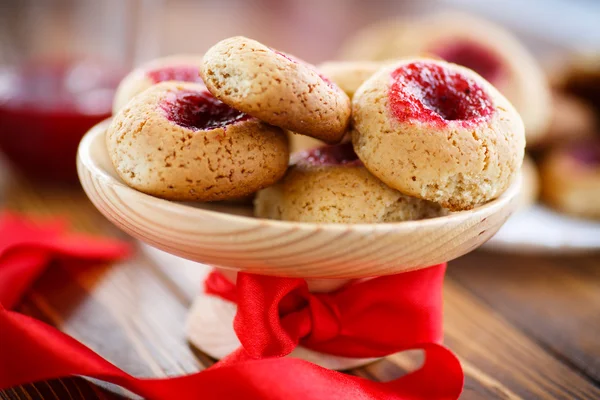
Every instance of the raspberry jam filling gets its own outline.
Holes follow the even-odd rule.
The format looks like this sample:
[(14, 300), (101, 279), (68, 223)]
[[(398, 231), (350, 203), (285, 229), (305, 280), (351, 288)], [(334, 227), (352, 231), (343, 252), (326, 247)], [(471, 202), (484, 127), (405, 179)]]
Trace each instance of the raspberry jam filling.
[(249, 119), (250, 116), (230, 107), (213, 96), (207, 91), (182, 91), (174, 94), (162, 104), (162, 109), (165, 111), (167, 119), (182, 127), (194, 130), (208, 130), (225, 127), (232, 124)]
[(431, 50), (430, 52), (449, 62), (461, 65), (473, 70), (487, 80), (492, 83), (496, 82), (500, 79), (504, 72), (503, 64), (499, 56), (480, 44), (466, 40), (456, 40), (456, 41), (439, 46)]
[(319, 147), (311, 150), (301, 152), (298, 157), (298, 161), (314, 165), (340, 165), (357, 166), (362, 164), (353, 148), (352, 143), (348, 142), (335, 145)]
[(422, 62), (414, 62), (402, 66), (391, 73), (393, 81), (389, 91), (389, 98), (391, 110), (396, 119), (402, 122), (409, 121), (415, 121), (433, 124), (439, 126), (445, 126), (451, 121), (461, 122), (465, 127), (475, 125), (488, 118), (493, 114), (494, 110), (490, 97), (475, 81), (460, 73), (434, 63)]
[(592, 166), (596, 166), (600, 167), (600, 141), (590, 141), (576, 146), (571, 149), (571, 153), (572, 157), (580, 163), (586, 165)]
[(203, 82), (200, 76), (198, 67), (190, 66), (174, 66), (170, 67), (166, 67), (154, 69), (147, 72), (146, 74), (154, 83), (158, 83), (166, 81), (198, 82), (203, 83)]

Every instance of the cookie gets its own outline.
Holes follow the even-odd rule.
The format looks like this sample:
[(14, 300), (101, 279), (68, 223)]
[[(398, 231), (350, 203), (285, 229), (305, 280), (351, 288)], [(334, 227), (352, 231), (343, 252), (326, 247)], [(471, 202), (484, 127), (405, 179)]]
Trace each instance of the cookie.
[(523, 122), (511, 103), (490, 84), (473, 71), (458, 65), (429, 59), (403, 60), (376, 73), (361, 86), (353, 98), (353, 129), (352, 138), (356, 152), (368, 170), (389, 186), (405, 194), (438, 203), (451, 210), (467, 210), (497, 197), (507, 189), (522, 163), (525, 143)]
[(175, 55), (153, 60), (140, 66), (132, 71), (122, 80), (117, 89), (113, 103), (113, 114), (115, 114), (129, 102), (134, 97), (155, 84), (166, 81), (193, 82), (202, 83), (199, 71), (202, 64), (202, 57), (198, 55)]
[(162, 82), (148, 89), (130, 101), (114, 118), (108, 129), (106, 139), (109, 155), (118, 173), (126, 184), (142, 192), (166, 199), (209, 201), (234, 199), (246, 196), (275, 182), (283, 176), (287, 168), (289, 157), (287, 136), (281, 129), (264, 123), (226, 105), (213, 97), (201, 83)]
[[(381, 25), (381, 35), (378, 39), (376, 28), (371, 28), (371, 34), (367, 35), (374, 43), (367, 43), (362, 35), (355, 45), (349, 45), (346, 56), (352, 59), (374, 60), (378, 61), (401, 57), (430, 54), (451, 62), (470, 68), (494, 85), (502, 94), (508, 98), (520, 114), (525, 125), (528, 145), (541, 141), (549, 125), (551, 110), (551, 97), (548, 83), (541, 68), (534, 58), (516, 38), (503, 28), (488, 21), (462, 13), (443, 13), (418, 19), (389, 21)], [(372, 54), (372, 49), (366, 49), (361, 53), (360, 46), (380, 48), (376, 58), (369, 58)]]
[(526, 155), (523, 160), (521, 171), (522, 173), (522, 181), (521, 192), (519, 198), (519, 208), (523, 209), (527, 208), (535, 203), (539, 196), (540, 187), (537, 167), (531, 158)]
[(564, 90), (574, 95), (587, 102), (595, 110), (596, 114), (600, 116), (600, 54), (596, 53), (579, 54), (569, 63), (559, 85)]
[(297, 133), (313, 137), (328, 143), (336, 143), (342, 138), (349, 122), (351, 109), (349, 98), (341, 89), (318, 73), (316, 67), (270, 48), (256, 41), (243, 37), (233, 37), (219, 42), (205, 53), (201, 74), (207, 87), (214, 96), (232, 107), (268, 123)]
[(328, 62), (321, 64), (317, 67), (321, 73), (333, 82), (339, 87), (351, 98), (354, 94), (360, 85), (386, 64), (382, 62), (364, 61), (340, 61), (338, 62)]
[(255, 200), (255, 216), (260, 217), (281, 220), (320, 223), (371, 223), (394, 222), (435, 217), (444, 215), (448, 212), (437, 204), (404, 195), (386, 185), (370, 173), (362, 164), (352, 149), (351, 142), (337, 145), (323, 147), (293, 155), (293, 164), (282, 181), (259, 192)]
[(571, 141), (575, 141), (592, 136), (596, 128), (596, 117), (593, 110), (589, 105), (573, 95), (557, 91), (556, 90), (553, 94), (551, 123), (541, 142), (535, 144), (544, 147), (555, 144), (559, 145)]
[(561, 212), (580, 217), (600, 219), (600, 170), (600, 140), (596, 138), (595, 140), (584, 141), (579, 143), (553, 149), (543, 160), (540, 167), (542, 188), (542, 201)]
[(325, 144), (323, 142), (317, 139), (307, 136), (294, 133), (287, 130), (289, 139), (290, 147), (290, 153), (293, 154), (300, 151), (309, 150), (319, 147), (321, 147)]

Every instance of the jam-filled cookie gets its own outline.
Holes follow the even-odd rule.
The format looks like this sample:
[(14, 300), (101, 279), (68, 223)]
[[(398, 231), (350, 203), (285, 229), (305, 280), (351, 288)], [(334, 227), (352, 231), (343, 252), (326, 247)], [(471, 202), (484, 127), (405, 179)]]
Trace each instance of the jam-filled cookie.
[(233, 37), (219, 42), (205, 53), (201, 74), (207, 87), (214, 96), (232, 107), (270, 124), (331, 143), (339, 142), (345, 132), (350, 118), (350, 99), (340, 88), (318, 73), (316, 67), (270, 48), (256, 41), (243, 37)]
[[(383, 48), (387, 51), (379, 51), (377, 61), (401, 57), (429, 54), (459, 65), (472, 69), (495, 86), (502, 94), (508, 98), (520, 114), (525, 125), (528, 144), (533, 144), (542, 139), (550, 122), (551, 102), (549, 86), (542, 70), (534, 58), (516, 38), (503, 28), (485, 20), (461, 13), (443, 13), (417, 19), (396, 21), (395, 34), (390, 34), (393, 29), (393, 22), (387, 22), (381, 28), (383, 32), (379, 40), (373, 32), (370, 37), (382, 42), (374, 46)], [(346, 54), (353, 59), (365, 59), (358, 44)], [(368, 56), (372, 50), (366, 48), (364, 55)]]
[(519, 198), (519, 208), (524, 209), (534, 204), (537, 200), (539, 196), (540, 187), (537, 167), (532, 159), (526, 155), (523, 160), (522, 169), (522, 181), (521, 192)]
[(579, 55), (572, 60), (567, 67), (558, 84), (564, 90), (584, 100), (593, 107), (598, 116), (600, 113), (600, 53), (583, 54)]
[(542, 198), (546, 203), (560, 211), (572, 215), (590, 218), (600, 219), (600, 139), (592, 139), (567, 146), (553, 149), (544, 159), (541, 164)]
[(113, 104), (113, 114), (115, 114), (123, 107), (134, 97), (155, 84), (166, 81), (192, 82), (203, 83), (199, 73), (202, 62), (202, 56), (198, 55), (174, 55), (154, 60), (140, 66), (129, 73), (121, 82), (116, 92)]
[(283, 176), (287, 168), (289, 157), (287, 136), (281, 129), (264, 123), (215, 99), (202, 84), (192, 83), (163, 82), (148, 89), (128, 103), (114, 118), (107, 132), (107, 146), (112, 162), (122, 179), (130, 186), (140, 191), (166, 199), (210, 201), (240, 198), (274, 183)]
[(401, 61), (376, 73), (360, 87), (353, 99), (353, 141), (356, 152), (368, 170), (391, 187), (405, 194), (436, 202), (451, 210), (465, 210), (495, 198), (507, 189), (522, 163), (525, 143), (523, 122), (511, 103), (485, 80), (469, 69), (442, 61), (426, 59)]
[(307, 136), (294, 133), (290, 131), (287, 131), (289, 139), (290, 147), (290, 153), (292, 154), (300, 151), (309, 150), (319, 147), (323, 146), (324, 144), (323, 142), (317, 139)]
[(282, 220), (323, 223), (369, 223), (392, 222), (421, 219), (444, 215), (448, 212), (437, 204), (412, 197), (406, 196), (395, 190), (390, 188), (370, 173), (362, 164), (354, 152), (350, 142), (337, 145), (323, 147), (295, 154), (292, 158), (293, 164), (282, 181), (259, 192), (255, 199), (255, 215), (259, 217)]
[(575, 96), (565, 93), (556, 91), (553, 95), (551, 123), (542, 141), (538, 144), (545, 147), (549, 145), (557, 144), (558, 145), (586, 138), (593, 136), (596, 124), (596, 117), (592, 107)]
[(340, 61), (338, 62), (327, 62), (319, 65), (318, 68), (321, 73), (337, 85), (351, 98), (361, 84), (386, 64), (382, 62), (370, 61)]

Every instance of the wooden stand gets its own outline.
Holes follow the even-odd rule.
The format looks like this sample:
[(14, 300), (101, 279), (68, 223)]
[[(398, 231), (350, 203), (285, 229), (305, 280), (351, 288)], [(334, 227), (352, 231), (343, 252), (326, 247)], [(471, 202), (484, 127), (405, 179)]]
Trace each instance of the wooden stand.
[[(96, 207), (112, 222), (131, 235), (150, 245), (186, 259), (209, 265), (217, 265), (228, 270), (232, 280), (236, 271), (287, 277), (300, 277), (309, 280), (311, 290), (329, 291), (348, 280), (395, 274), (446, 262), (474, 250), (490, 238), (516, 209), (521, 180), (520, 176), (501, 197), (470, 211), (454, 213), (447, 216), (418, 221), (380, 224), (316, 224), (275, 221), (253, 218), (250, 207), (216, 204), (177, 203), (156, 198), (137, 191), (127, 186), (120, 180), (109, 159), (104, 140), (107, 122), (103, 122), (89, 131), (80, 144), (78, 156), (78, 171), (83, 188)], [(209, 355), (219, 358), (229, 353), (239, 345), (231, 324), (236, 308), (224, 301), (200, 295), (192, 308), (188, 325), (188, 334), (192, 342)], [(343, 369), (361, 365), (371, 360), (340, 359), (300, 349), (293, 354), (330, 368)]]

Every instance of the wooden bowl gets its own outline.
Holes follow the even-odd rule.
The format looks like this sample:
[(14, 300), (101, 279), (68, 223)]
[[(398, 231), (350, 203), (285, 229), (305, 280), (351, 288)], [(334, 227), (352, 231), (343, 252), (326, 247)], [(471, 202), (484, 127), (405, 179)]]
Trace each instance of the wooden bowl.
[[(353, 279), (399, 273), (448, 261), (469, 252), (482, 244), (495, 233), (517, 207), (521, 177), (499, 198), (473, 210), (427, 220), (380, 224), (317, 224), (276, 221), (254, 218), (250, 206), (215, 203), (184, 203), (162, 200), (132, 189), (121, 181), (110, 161), (105, 144), (105, 132), (109, 121), (105, 121), (89, 131), (80, 143), (77, 162), (80, 179), (84, 189), (95, 206), (113, 223), (136, 238), (166, 252), (161, 255), (169, 265), (177, 265), (175, 256), (217, 267), (233, 282), (238, 271), (280, 276), (307, 278), (310, 291), (331, 291)], [(232, 327), (236, 306), (225, 300), (200, 292), (191, 308), (186, 329), (188, 340), (198, 348), (214, 358), (222, 358), (240, 345)], [(374, 360), (337, 357), (319, 353), (300, 347), (291, 354), (331, 369), (345, 369), (359, 366)]]
[(104, 138), (108, 121), (104, 121), (89, 131), (80, 144), (78, 154), (78, 171), (83, 188), (96, 207), (113, 223), (131, 235), (157, 248), (187, 259), (224, 268), (277, 276), (312, 278), (337, 278), (350, 279), (395, 274), (452, 260), (477, 248), (489, 239), (516, 209), (520, 184), (520, 176), (501, 197), (475, 209), (426, 220), (375, 224), (319, 224), (278, 221), (254, 218), (250, 206), (215, 203), (183, 203), (164, 200), (140, 192), (125, 185), (118, 176), (108, 156)]

